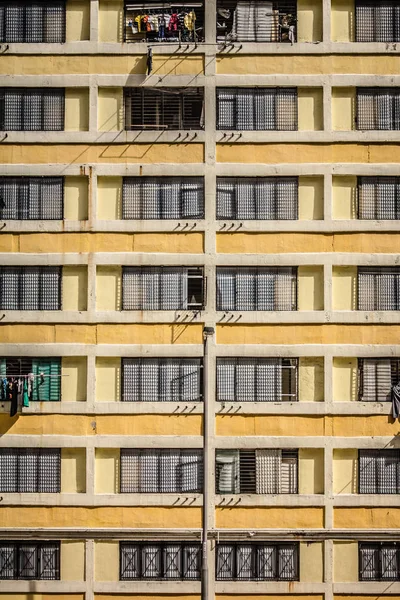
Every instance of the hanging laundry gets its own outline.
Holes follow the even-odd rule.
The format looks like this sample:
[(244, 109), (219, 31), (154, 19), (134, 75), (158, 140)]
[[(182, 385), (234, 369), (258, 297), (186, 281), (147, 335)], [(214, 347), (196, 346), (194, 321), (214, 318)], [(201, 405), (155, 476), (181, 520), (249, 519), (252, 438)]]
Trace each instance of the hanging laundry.
[(23, 383), (23, 401), (22, 403), (23, 407), (29, 407), (29, 403), (28, 384), (28, 379), (29, 378), (25, 377)]
[(173, 13), (171, 16), (168, 28), (170, 32), (171, 31), (178, 31), (178, 26), (179, 22), (178, 15), (177, 13)]
[(11, 401), (10, 412), (10, 416), (12, 417), (16, 415), (18, 410), (18, 385), (16, 380), (13, 380), (8, 382), (7, 389), (8, 400)]

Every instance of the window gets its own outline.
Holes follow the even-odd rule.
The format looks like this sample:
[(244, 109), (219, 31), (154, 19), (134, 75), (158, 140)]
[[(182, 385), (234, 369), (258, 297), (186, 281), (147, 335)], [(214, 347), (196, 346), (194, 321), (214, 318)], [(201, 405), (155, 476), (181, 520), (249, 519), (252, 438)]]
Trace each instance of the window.
[(392, 311), (400, 309), (400, 269), (397, 267), (358, 267), (358, 310), (369, 311)]
[(252, 580), (293, 581), (298, 580), (299, 547), (297, 543), (289, 544), (265, 543), (218, 543), (217, 547), (216, 560), (216, 577), (217, 581), (230, 580)]
[(202, 492), (203, 472), (203, 451), (194, 449), (185, 450), (175, 449), (121, 449), (120, 493), (198, 493)]
[(297, 120), (297, 88), (275, 88), (271, 87), (259, 88), (243, 87), (239, 88), (217, 88), (217, 130), (258, 130), (265, 131), (269, 130), (294, 131), (298, 129)]
[(61, 310), (61, 267), (33, 267), (0, 267), (0, 309), (5, 310)]
[(60, 88), (0, 88), (0, 129), (4, 131), (62, 131), (64, 127), (65, 97), (65, 90)]
[(184, 89), (174, 88), (152, 88), (139, 87), (135, 88), (125, 88), (125, 130), (179, 130), (183, 129), (196, 130), (202, 129), (204, 124), (203, 105), (203, 97), (204, 93), (202, 88), (190, 87)]
[(122, 277), (123, 295), (122, 304), (124, 310), (203, 310), (205, 302), (205, 284), (202, 268), (178, 267), (123, 267)]
[[(60, 401), (61, 397), (61, 359), (55, 357), (47, 358), (43, 357), (37, 358), (26, 357), (22, 358), (18, 357), (10, 357), (4, 358), (0, 357), (0, 398), (3, 402), (6, 398), (5, 380), (26, 376), (32, 373), (35, 376), (33, 380), (29, 401)], [(4, 381), (2, 386), (1, 381)]]
[(194, 358), (183, 359), (179, 358), (123, 358), (122, 363), (122, 401), (129, 402), (196, 402), (202, 400), (202, 360)]
[(263, 1), (259, 0), (217, 0), (217, 41), (258, 42), (287, 42), (294, 43), (296, 40), (297, 6), (296, 0)]
[(216, 493), (221, 494), (298, 494), (298, 450), (266, 449), (258, 450), (216, 450)]
[(364, 402), (390, 402), (392, 386), (396, 385), (400, 380), (400, 359), (380, 358), (364, 358), (358, 360), (358, 400)]
[(400, 130), (400, 88), (393, 87), (393, 88), (378, 87), (374, 88), (357, 88), (357, 130)]
[(51, 0), (44, 2), (32, 2), (24, 0), (2, 0), (0, 3), (0, 43), (65, 43), (66, 17), (65, 0)]
[(217, 219), (266, 220), (298, 220), (298, 177), (273, 177), (253, 178), (217, 177)]
[(154, 42), (158, 43), (197, 42), (204, 41), (204, 1), (192, 2), (181, 1), (172, 3), (158, 0), (146, 0), (145, 4), (127, 0), (125, 4), (125, 42)]
[(292, 311), (297, 310), (297, 267), (217, 267), (217, 311)]
[(385, 450), (359, 450), (359, 494), (400, 494), (400, 450)]
[(61, 467), (61, 450), (53, 448), (0, 448), (0, 491), (10, 493), (56, 493), (60, 492)]
[(56, 220), (63, 219), (63, 177), (0, 177), (0, 219), (7, 220)]
[(400, 219), (400, 177), (358, 177), (358, 218), (366, 220), (396, 220)]
[(359, 581), (396, 581), (400, 580), (400, 545), (394, 542), (388, 543), (359, 543)]
[(199, 543), (193, 542), (148, 542), (136, 543), (120, 542), (120, 580), (133, 580), (137, 579), (146, 580), (199, 580), (201, 575), (201, 547)]
[(356, 0), (355, 6), (356, 10), (356, 18), (355, 22), (356, 30), (356, 42), (396, 42), (400, 41), (400, 7), (397, 0)]
[(31, 541), (18, 543), (14, 542), (0, 541), (0, 580), (60, 580), (60, 542), (37, 542)]
[(204, 179), (200, 177), (125, 177), (123, 182), (122, 203), (122, 219), (204, 219)]

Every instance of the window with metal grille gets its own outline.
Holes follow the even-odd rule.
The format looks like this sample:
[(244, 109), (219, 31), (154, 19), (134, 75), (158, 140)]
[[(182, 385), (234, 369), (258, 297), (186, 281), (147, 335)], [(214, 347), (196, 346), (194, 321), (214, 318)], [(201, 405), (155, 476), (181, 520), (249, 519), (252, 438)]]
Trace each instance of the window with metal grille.
[(292, 311), (297, 310), (297, 267), (217, 267), (217, 311)]
[(298, 494), (298, 450), (266, 449), (259, 450), (216, 450), (216, 493), (221, 494)]
[(61, 477), (61, 453), (60, 449), (50, 448), (0, 448), (0, 492), (13, 493), (57, 493), (61, 491), (60, 487)]
[(174, 88), (159, 88), (138, 87), (134, 88), (125, 88), (124, 92), (125, 102), (125, 130), (134, 130), (152, 129), (159, 130), (179, 130), (183, 129), (194, 130), (201, 130), (204, 124), (203, 103), (204, 92), (203, 88), (188, 87), (184, 89)]
[(123, 181), (122, 196), (122, 219), (128, 219), (204, 219), (204, 178), (200, 177), (125, 177)]
[(217, 41), (258, 42), (266, 43), (271, 42), (287, 42), (292, 43), (296, 42), (297, 16), (297, 0), (276, 0), (272, 1), (254, 0), (217, 0)]
[(65, 88), (14, 88), (0, 88), (0, 129), (4, 131), (62, 131), (64, 127), (65, 99)]
[(0, 43), (64, 43), (66, 35), (66, 13), (65, 0), (53, 0), (45, 1), (41, 0), (34, 2), (23, 0), (0, 0)]
[(382, 358), (363, 358), (358, 360), (358, 400), (364, 402), (391, 402), (391, 391), (393, 386), (398, 384), (400, 380), (400, 359)]
[(61, 401), (61, 359), (54, 357), (41, 357), (37, 358), (27, 357), (8, 357), (6, 358), (0, 357), (0, 399), (4, 401), (5, 389), (4, 383), (1, 385), (5, 380), (33, 374), (32, 391), (30, 401)]
[(400, 494), (400, 450), (384, 449), (382, 450), (359, 450), (359, 459), (358, 463), (359, 469), (359, 494)]
[(299, 547), (298, 543), (287, 544), (283, 543), (269, 543), (261, 542), (259, 543), (218, 543), (216, 555), (216, 577), (217, 581), (230, 580), (295, 581), (299, 579)]
[(203, 485), (203, 451), (195, 449), (121, 449), (120, 466), (120, 493), (201, 493)]
[(122, 285), (123, 289), (122, 300), (123, 310), (182, 310), (186, 309), (203, 310), (205, 303), (205, 282), (202, 268), (178, 267), (123, 267), (122, 276)]
[(120, 580), (199, 580), (201, 575), (201, 544), (194, 542), (120, 542)]
[(400, 268), (396, 267), (358, 267), (358, 310), (367, 311), (392, 311), (400, 309)]
[(261, 178), (229, 177), (217, 177), (217, 219), (266, 220), (298, 220), (298, 177), (265, 177)]
[(121, 400), (127, 402), (197, 402), (203, 400), (202, 387), (202, 360), (194, 358), (122, 358), (122, 387)]
[(396, 42), (400, 41), (400, 8), (398, 0), (356, 0), (355, 5), (355, 20), (356, 42)]
[(400, 219), (400, 177), (379, 177), (358, 177), (357, 192), (358, 190), (358, 218), (366, 220), (396, 220)]
[(5, 310), (61, 310), (61, 267), (44, 267), (30, 266), (28, 267), (0, 267), (0, 309)]
[(359, 581), (396, 581), (400, 580), (400, 545), (394, 541), (387, 543), (359, 543)]
[(294, 131), (298, 129), (297, 118), (297, 88), (278, 88), (268, 87), (262, 88), (239, 87), (235, 88), (217, 88), (217, 130), (258, 130), (265, 131), (269, 130)]
[(0, 177), (0, 219), (7, 220), (58, 220), (63, 219), (63, 189), (64, 177), (8, 177)]
[(0, 541), (0, 580), (60, 580), (60, 542), (37, 542), (33, 541), (21, 542), (16, 542)]
[(189, 2), (183, 1), (179, 2), (166, 2), (158, 0), (146, 0), (146, 2), (132, 2), (128, 0), (125, 3), (125, 42), (136, 42), (175, 43), (179, 42), (194, 43), (204, 41), (204, 2)]
[(400, 130), (400, 88), (396, 87), (376, 87), (374, 88), (357, 88), (357, 117), (356, 122), (358, 130)]

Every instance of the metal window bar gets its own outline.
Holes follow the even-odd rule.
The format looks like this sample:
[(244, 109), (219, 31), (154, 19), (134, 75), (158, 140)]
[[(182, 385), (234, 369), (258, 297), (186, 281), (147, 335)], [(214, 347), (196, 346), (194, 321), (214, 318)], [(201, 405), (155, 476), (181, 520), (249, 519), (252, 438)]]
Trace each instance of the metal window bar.
[(396, 220), (400, 219), (400, 177), (381, 177), (358, 177), (357, 186), (357, 193), (358, 219), (369, 220)]
[(364, 87), (362, 88), (358, 87), (356, 97), (356, 124), (358, 130), (400, 130), (400, 87), (378, 87), (370, 88)]
[(0, 580), (60, 580), (60, 542), (12, 542), (0, 541)]
[(217, 543), (216, 562), (216, 581), (238, 580), (283, 581), (297, 581), (299, 577), (299, 543), (288, 544), (268, 543), (237, 543)]
[(201, 568), (201, 547), (200, 543), (184, 542), (120, 542), (120, 580), (191, 580), (199, 580)]
[(398, 0), (356, 0), (355, 5), (355, 36), (356, 42), (400, 42), (400, 8)]
[(359, 543), (359, 581), (396, 581), (400, 580), (400, 548), (399, 544), (395, 542), (389, 543)]
[(125, 108), (125, 130), (200, 130), (204, 128), (204, 88), (189, 87), (184, 89), (163, 87), (159, 88), (136, 87), (136, 88), (124, 88)]
[(122, 194), (122, 218), (139, 220), (154, 219), (204, 219), (204, 177), (125, 177), (123, 181)]
[(64, 186), (64, 177), (8, 177), (0, 177), (0, 219), (7, 220), (59, 220), (63, 219)]
[(358, 310), (367, 311), (393, 311), (400, 310), (400, 268), (396, 267), (358, 267)]
[(45, 2), (40, 0), (33, 3), (29, 1), (21, 0), (0, 0), (0, 43), (64, 43), (66, 40), (66, 7), (65, 0), (50, 0)]
[(0, 88), (0, 129), (3, 131), (60, 131), (64, 130), (65, 103), (65, 88)]
[(61, 310), (61, 296), (62, 272), (61, 267), (33, 267), (0, 267), (0, 309), (5, 310)]
[(384, 450), (359, 450), (358, 470), (359, 494), (400, 494), (400, 450)]
[(384, 358), (360, 358), (358, 361), (358, 400), (364, 402), (388, 402), (392, 401), (391, 392), (393, 386), (398, 384), (400, 380), (400, 359)]
[(59, 493), (61, 490), (61, 453), (60, 449), (52, 448), (0, 448), (0, 491), (11, 493)]

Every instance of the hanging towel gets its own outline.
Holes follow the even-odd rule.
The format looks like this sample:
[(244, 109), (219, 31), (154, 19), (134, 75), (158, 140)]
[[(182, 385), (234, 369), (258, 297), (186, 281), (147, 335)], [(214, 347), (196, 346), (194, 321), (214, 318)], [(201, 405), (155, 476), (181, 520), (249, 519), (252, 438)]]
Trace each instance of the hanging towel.
[(9, 381), (8, 386), (8, 399), (11, 400), (10, 412), (10, 416), (13, 417), (16, 413), (17, 415), (18, 405), (18, 386), (16, 381), (11, 383)]
[(29, 402), (28, 385), (28, 381), (26, 377), (25, 376), (23, 383), (23, 407), (29, 407)]
[(397, 384), (392, 387), (392, 416), (395, 420), (396, 419), (400, 417), (400, 382), (397, 383)]

